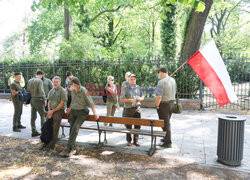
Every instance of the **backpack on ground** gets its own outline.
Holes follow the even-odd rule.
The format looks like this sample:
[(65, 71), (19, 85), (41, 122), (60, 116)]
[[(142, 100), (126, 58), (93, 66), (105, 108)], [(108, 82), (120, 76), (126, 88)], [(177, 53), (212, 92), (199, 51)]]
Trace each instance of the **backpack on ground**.
[(46, 121), (43, 125), (42, 129), (41, 130), (41, 134), (40, 138), (43, 143), (47, 144), (52, 140), (53, 136), (53, 118), (51, 118), (47, 120)]

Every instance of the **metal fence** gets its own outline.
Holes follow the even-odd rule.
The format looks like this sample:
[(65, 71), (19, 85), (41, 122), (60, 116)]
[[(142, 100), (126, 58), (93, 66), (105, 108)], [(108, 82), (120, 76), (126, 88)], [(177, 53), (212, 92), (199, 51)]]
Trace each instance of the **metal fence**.
[[(137, 75), (137, 84), (143, 87), (143, 90), (146, 97), (154, 97), (155, 85), (156, 87), (158, 81), (157, 70), (160, 67), (167, 67), (170, 74), (176, 70), (183, 62), (175, 60), (169, 61), (158, 56), (159, 57), (127, 59), (126, 60), (118, 59), (108, 59), (86, 60), (70, 62), (63, 62), (59, 60), (55, 61), (43, 62), (36, 63), (22, 62), (10, 64), (0, 63), (0, 93), (9, 93), (10, 91), (7, 83), (8, 79), (11, 75), (11, 72), (20, 71), (22, 72), (26, 82), (35, 75), (36, 70), (41, 69), (46, 73), (46, 77), (51, 78), (56, 75), (61, 76), (63, 87), (66, 77), (66, 71), (71, 71), (74, 75), (80, 79), (81, 83), (85, 86), (90, 87), (89, 84), (92, 84), (91, 87), (95, 92), (91, 95), (101, 95), (102, 87), (106, 85), (107, 80), (107, 76), (111, 75), (115, 77), (116, 85), (120, 86), (125, 79), (124, 74), (129, 71)], [(227, 56), (223, 58), (228, 70), (233, 83), (234, 88), (238, 98), (238, 101), (222, 107), (224, 108), (250, 109), (249, 100), (250, 92), (250, 74), (249, 72), (250, 62), (247, 57), (237, 56)], [(202, 108), (219, 108), (218, 104), (211, 93), (205, 85), (201, 82), (199, 78), (187, 64), (173, 76), (176, 80), (178, 88), (178, 93), (180, 98), (191, 99), (200, 99), (202, 103)]]

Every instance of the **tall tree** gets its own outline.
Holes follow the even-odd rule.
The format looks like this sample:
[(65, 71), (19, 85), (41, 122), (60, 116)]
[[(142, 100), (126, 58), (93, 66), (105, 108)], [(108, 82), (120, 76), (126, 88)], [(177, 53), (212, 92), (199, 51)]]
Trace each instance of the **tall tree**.
[(175, 58), (176, 52), (177, 43), (176, 40), (176, 18), (175, 20), (176, 14), (176, 6), (175, 6), (171, 4), (166, 5), (168, 6), (163, 6), (164, 16), (162, 20), (161, 27), (161, 37), (162, 49), (164, 56), (167, 60), (171, 60)]
[(70, 34), (71, 36), (72, 28), (72, 17), (71, 17), (69, 8), (68, 8), (66, 3), (64, 3), (64, 36), (66, 40), (69, 40)]
[(202, 38), (203, 31), (207, 17), (213, 3), (213, 0), (202, 0), (205, 4), (205, 10), (202, 12), (198, 12), (197, 13), (196, 8), (193, 7), (190, 14), (189, 18), (187, 22), (186, 30), (185, 32), (184, 39), (181, 52), (181, 60), (186, 60), (190, 57), (199, 49), (201, 41), (201, 36)]

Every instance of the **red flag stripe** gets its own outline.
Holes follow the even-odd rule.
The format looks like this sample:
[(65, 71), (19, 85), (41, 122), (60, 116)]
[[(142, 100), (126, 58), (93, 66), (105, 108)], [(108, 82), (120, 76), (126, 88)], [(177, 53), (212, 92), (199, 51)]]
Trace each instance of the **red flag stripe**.
[(225, 88), (222, 82), (214, 70), (210, 65), (202, 54), (199, 51), (195, 53), (188, 61), (189, 64), (200, 78), (203, 81), (213, 94), (219, 105), (222, 106), (231, 102), (228, 96)]

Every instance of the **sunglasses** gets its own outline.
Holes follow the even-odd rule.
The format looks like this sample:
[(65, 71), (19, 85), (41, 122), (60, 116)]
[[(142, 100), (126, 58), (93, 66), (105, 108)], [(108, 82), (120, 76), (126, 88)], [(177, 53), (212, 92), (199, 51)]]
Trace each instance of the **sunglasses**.
[(109, 80), (112, 81), (114, 81), (114, 79)]

